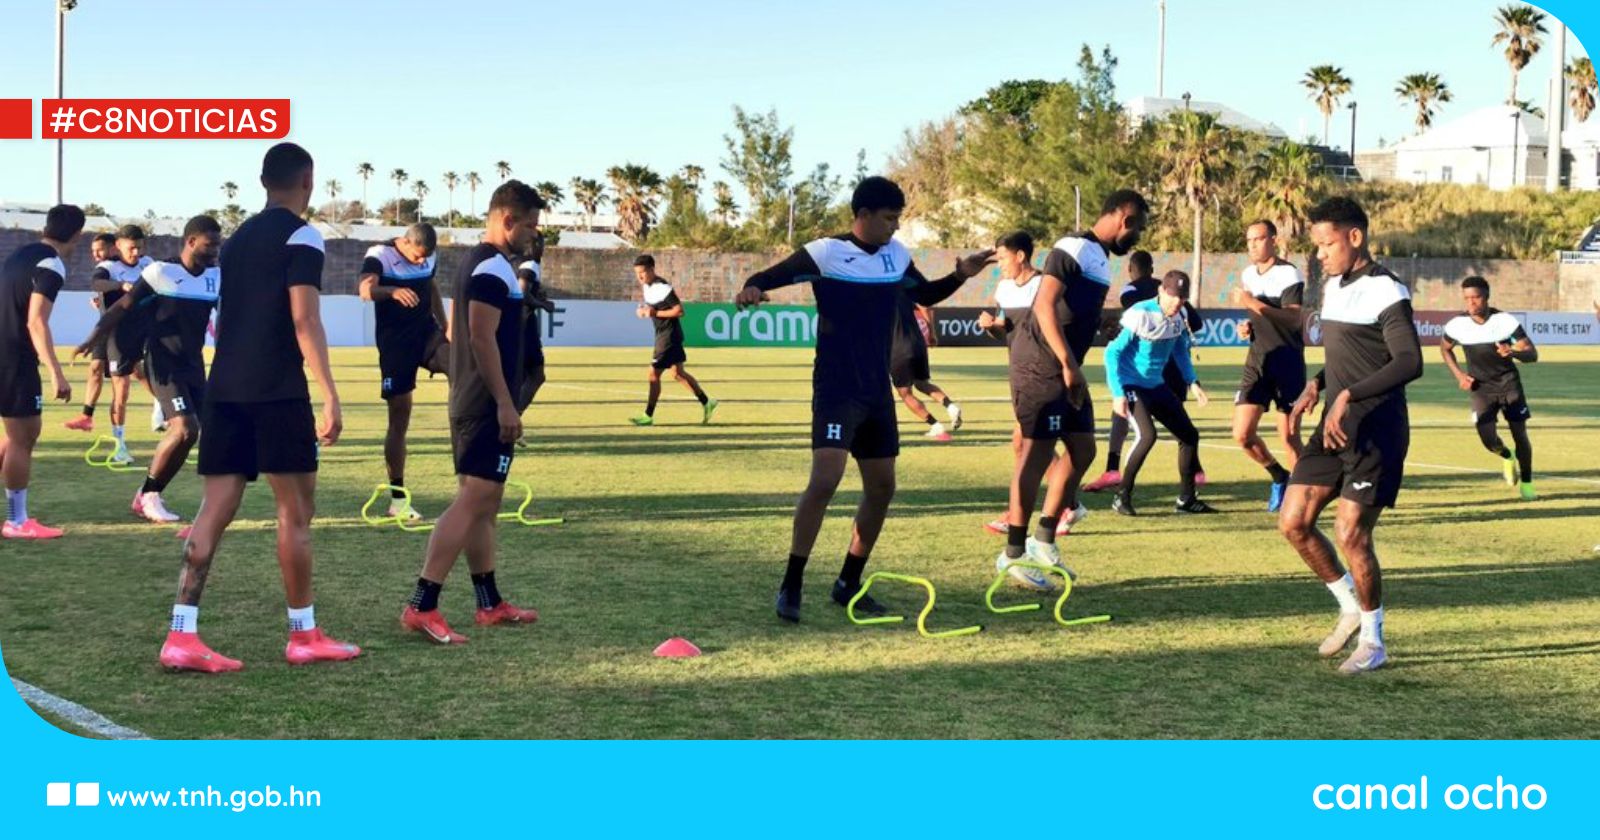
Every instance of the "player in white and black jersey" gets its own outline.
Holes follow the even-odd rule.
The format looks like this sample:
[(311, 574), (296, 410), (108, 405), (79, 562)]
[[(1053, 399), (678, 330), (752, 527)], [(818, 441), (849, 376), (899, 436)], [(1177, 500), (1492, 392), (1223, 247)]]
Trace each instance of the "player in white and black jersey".
[[(1339, 666), (1340, 673), (1355, 674), (1379, 668), (1388, 661), (1383, 639), (1382, 575), (1374, 544), (1374, 531), (1383, 508), (1394, 506), (1400, 491), (1410, 436), (1405, 385), (1422, 374), (1421, 352), (1408, 288), (1388, 270), (1375, 263), (1370, 254), (1367, 216), (1357, 203), (1343, 196), (1323, 201), (1310, 210), (1311, 234), (1325, 278), (1319, 315), (1326, 361), (1324, 370), (1309, 382), (1290, 412), (1292, 428), (1327, 393), (1329, 403), (1293, 471), (1279, 519), (1279, 529), (1313, 572), (1326, 584), (1340, 605), (1339, 623), (1318, 648), (1322, 656), (1335, 656), (1359, 630), (1359, 647)], [(1317, 528), (1317, 518), (1337, 497), (1337, 547)], [(1349, 572), (1339, 562), (1342, 553)]]
[[(523, 351), (523, 374), (516, 389), (515, 402), (519, 414), (525, 412), (546, 380), (542, 336), (543, 323), (541, 313), (554, 313), (556, 307), (543, 286), (544, 275), (543, 266), (545, 239), (542, 234), (535, 237), (526, 259), (520, 262), (517, 268), (517, 275), (523, 295), (525, 317)], [(526, 445), (525, 438), (519, 438), (518, 446)]]
[[(1440, 343), (1441, 355), (1462, 390), (1470, 393), (1474, 425), (1485, 448), (1501, 458), (1506, 484), (1518, 488), (1522, 498), (1530, 502), (1536, 498), (1532, 475), (1532, 446), (1525, 427), (1531, 415), (1516, 362), (1531, 363), (1538, 361), (1538, 351), (1515, 316), (1489, 306), (1490, 286), (1480, 275), (1466, 278), (1461, 285), (1466, 312), (1447, 322)], [(1497, 419), (1503, 412), (1515, 444), (1514, 450), (1507, 447), (1497, 433)], [(1458, 346), (1466, 356), (1467, 369), (1463, 372), (1454, 354)]]
[[(1015, 581), (1031, 588), (1048, 589), (1055, 585), (1044, 573), (1008, 563), (1024, 556), (1065, 568), (1054, 540), (1061, 517), (1070, 510), (1074, 518), (1082, 518), (1078, 494), (1083, 475), (1093, 463), (1096, 449), (1094, 411), (1082, 365), (1101, 327), (1103, 308), (1111, 283), (1108, 254), (1125, 255), (1136, 245), (1148, 218), (1149, 206), (1138, 192), (1124, 189), (1110, 193), (1092, 229), (1060, 238), (1046, 257), (1041, 284), (1027, 325), (1011, 344), (1010, 377), (1013, 406), (1024, 440), (1011, 484), (1006, 547), (996, 560), (996, 568), (1008, 570)], [(1027, 535), (1041, 480), (1048, 475), (1051, 483), (1038, 525), (1031, 539)], [(1048, 470), (1058, 442), (1065, 443), (1067, 456), (1057, 470)]]
[(453, 631), (438, 609), (442, 586), (458, 558), (465, 553), (476, 597), (475, 621), (478, 625), (531, 624), (539, 618), (536, 610), (517, 608), (499, 594), (496, 579), (495, 531), (504, 488), (523, 427), (513, 390), (521, 380), (524, 355), (524, 294), (512, 260), (527, 253), (538, 233), (539, 216), (546, 203), (532, 187), (514, 179), (499, 186), (490, 197), (483, 240), (462, 258), (454, 285), (451, 335), (456, 347), (450, 358), (449, 419), (458, 490), (455, 498), (437, 520), (411, 600), (402, 610), (401, 625), (443, 645), (465, 643), (466, 637)]
[[(1276, 513), (1281, 507), (1290, 474), (1304, 448), (1299, 435), (1290, 425), (1289, 412), (1305, 387), (1306, 371), (1304, 356), (1303, 318), (1304, 282), (1298, 269), (1278, 256), (1276, 224), (1263, 218), (1248, 225), (1245, 235), (1250, 264), (1241, 271), (1241, 284), (1233, 292), (1233, 301), (1248, 310), (1248, 334), (1250, 345), (1239, 389), (1236, 393), (1232, 429), (1234, 438), (1247, 455), (1267, 471), (1272, 482), (1267, 511)], [(1278, 410), (1278, 437), (1283, 446), (1287, 470), (1274, 456), (1257, 431), (1263, 414), (1275, 404)]]
[(182, 253), (174, 260), (151, 262), (133, 287), (103, 314), (95, 328), (77, 349), (77, 356), (89, 355), (115, 331), (126, 315), (149, 302), (150, 319), (146, 355), (147, 379), (162, 408), (167, 429), (152, 458), (150, 468), (130, 506), (134, 515), (156, 523), (171, 523), (182, 519), (167, 508), (161, 494), (181, 470), (201, 432), (199, 418), (204, 401), (206, 374), (203, 355), (209, 322), (220, 293), (221, 274), (216, 264), (221, 244), (221, 226), (210, 216), (191, 217), (184, 228)]
[(654, 257), (645, 253), (634, 260), (633, 269), (636, 280), (640, 286), (643, 302), (635, 311), (639, 318), (651, 318), (655, 332), (652, 363), (647, 373), (648, 389), (647, 404), (645, 412), (630, 419), (633, 424), (639, 426), (653, 426), (653, 417), (661, 392), (661, 373), (671, 370), (676, 381), (685, 385), (702, 405), (702, 424), (709, 424), (719, 403), (708, 396), (697, 381), (685, 368), (684, 335), (681, 322), (684, 312), (682, 303), (668, 280), (656, 274)]
[(384, 456), (392, 497), (388, 515), (414, 522), (423, 517), (409, 505), (404, 487), (408, 435), (418, 368), (434, 373), (447, 373), (449, 362), (448, 322), (435, 280), (437, 265), (437, 236), (433, 226), (418, 221), (399, 238), (371, 247), (364, 256), (358, 287), (361, 298), (374, 304), (375, 332), (381, 378), (380, 395), (387, 403), (387, 427), (384, 442)]
[[(141, 377), (149, 318), (149, 306), (141, 306), (128, 313), (116, 330), (107, 339), (107, 369), (112, 381), (112, 402), (109, 414), (116, 446), (111, 458), (112, 464), (127, 465), (134, 460), (126, 445), (125, 432), (127, 408), (133, 379)], [(111, 309), (138, 281), (144, 270), (153, 261), (144, 252), (146, 233), (137, 225), (129, 224), (121, 227), (116, 234), (116, 257), (97, 264), (90, 285), (100, 296), (102, 314)]]
[[(878, 537), (895, 487), (895, 464), (899, 442), (889, 367), (895, 312), (902, 294), (923, 305), (932, 305), (947, 298), (993, 258), (990, 250), (959, 259), (952, 274), (930, 283), (913, 264), (908, 249), (893, 238), (906, 200), (900, 188), (886, 177), (863, 178), (851, 195), (852, 225), (850, 233), (812, 241), (782, 261), (750, 277), (735, 300), (740, 307), (759, 305), (768, 291), (800, 283), (810, 283), (815, 296), (819, 323), (813, 370), (812, 464), (809, 481), (795, 509), (790, 557), (776, 599), (776, 614), (784, 621), (799, 622), (803, 573), (829, 504), (853, 455), (862, 474), (863, 496), (855, 518), (852, 539), (830, 597), (842, 606), (859, 592), (862, 573)], [(868, 595), (856, 605), (862, 611), (880, 615), (885, 609)]]
[[(95, 428), (93, 418), (102, 389), (107, 366), (107, 341), (103, 340), (92, 349), (85, 386), (84, 398), (80, 415), (64, 423), (65, 428), (77, 431), (90, 432)], [(95, 266), (114, 257), (116, 237), (110, 233), (99, 233), (91, 240), (91, 258)], [(96, 296), (91, 304), (102, 314), (107, 310), (100, 296)]]
[(6, 436), (0, 440), (0, 471), (6, 490), (7, 510), (0, 534), (5, 539), (53, 539), (62, 536), (62, 530), (43, 525), (28, 514), (28, 493), (34, 449), (41, 431), (44, 396), (38, 365), (45, 364), (50, 373), (52, 398), (65, 402), (71, 399), (71, 391), (56, 355), (49, 320), (67, 271), (62, 257), (69, 256), (78, 243), (86, 219), (81, 209), (72, 205), (58, 205), (49, 209), (41, 239), (18, 248), (0, 264), (0, 421)]
[[(898, 308), (891, 350), (891, 383), (902, 403), (921, 421), (929, 426), (926, 438), (944, 443), (951, 440), (950, 432), (960, 429), (962, 419), (960, 406), (952, 400), (945, 391), (931, 381), (929, 347), (935, 340), (930, 319), (932, 310), (918, 305), (903, 296)], [(946, 410), (949, 421), (948, 428), (936, 419), (921, 400), (913, 393), (914, 389), (939, 402)]]
[[(276, 504), (278, 562), (287, 603), (289, 635), (284, 657), (293, 665), (358, 657), (361, 649), (326, 636), (315, 622), (310, 522), (314, 511), (319, 446), (333, 446), (342, 431), (342, 408), (332, 372), (319, 306), (324, 249), (321, 233), (303, 219), (315, 186), (313, 159), (296, 143), (274, 144), (263, 157), (260, 181), (266, 193), (266, 207), (242, 223), (221, 248), (218, 270), (227, 281), (218, 295), (215, 354), (205, 387), (197, 468), (203, 480), (203, 499), (184, 546), (178, 597), (159, 660), (165, 668), (213, 673), (238, 670), (242, 663), (212, 651), (197, 635), (198, 606), (223, 533), (236, 516), (248, 484), (265, 473)], [(317, 380), (323, 401), (320, 425), (313, 412), (305, 369), (308, 365)]]

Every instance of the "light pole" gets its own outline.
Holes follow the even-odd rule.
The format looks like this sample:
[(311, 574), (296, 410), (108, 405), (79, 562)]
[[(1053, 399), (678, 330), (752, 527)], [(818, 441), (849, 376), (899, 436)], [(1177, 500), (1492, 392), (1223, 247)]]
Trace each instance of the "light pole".
[(1190, 109), (1191, 94), (1187, 91), (1182, 94), (1182, 98), (1184, 105), (1184, 109), (1187, 113)]
[(1156, 83), (1156, 98), (1164, 98), (1164, 66), (1166, 19), (1166, 0), (1157, 0), (1158, 16), (1158, 56), (1156, 72), (1157, 76)]
[(1517, 109), (1513, 111), (1513, 140), (1511, 158), (1510, 188), (1517, 186), (1519, 165), (1518, 156), (1521, 109), (1517, 106), (1512, 106)]
[[(76, 7), (78, 0), (57, 0), (56, 37), (55, 98), (60, 99), (64, 97), (64, 55), (65, 15)], [(55, 181), (55, 204), (59, 205), (64, 201), (63, 174), (64, 148), (63, 140), (57, 138), (56, 143), (55, 165), (54, 169)]]
[(1075, 219), (1074, 230), (1082, 230), (1081, 221), (1081, 191), (1078, 185), (1073, 186), (1075, 205)]
[(1354, 164), (1356, 149), (1356, 131), (1357, 109), (1357, 103), (1353, 101), (1346, 105), (1351, 114), (1350, 121), (1350, 145), (1349, 150), (1352, 164)]

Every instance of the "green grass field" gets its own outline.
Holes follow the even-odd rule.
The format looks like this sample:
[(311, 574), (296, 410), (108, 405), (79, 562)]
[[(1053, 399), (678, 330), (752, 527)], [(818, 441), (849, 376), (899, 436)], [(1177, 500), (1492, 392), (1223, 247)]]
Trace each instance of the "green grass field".
[[(1199, 364), (1218, 401), (1199, 413), (1210, 500), (1226, 514), (1195, 522), (1169, 513), (1176, 480), (1172, 445), (1158, 446), (1141, 483), (1141, 518), (1115, 519), (1105, 497), (1087, 497), (1095, 515), (1062, 545), (1081, 578), (1067, 614), (1112, 613), (1113, 623), (1063, 630), (1042, 613), (988, 617), (981, 603), (1001, 541), (979, 527), (1002, 509), (1010, 466), (1004, 357), (999, 350), (936, 349), (935, 378), (964, 404), (969, 421), (952, 444), (926, 444), (906, 411), (898, 498), (870, 567), (929, 576), (940, 588), (933, 625), (988, 624), (979, 636), (926, 641), (909, 626), (855, 628), (827, 598), (859, 493), (847, 477), (813, 557), (802, 626), (779, 625), (771, 601), (788, 550), (790, 510), (808, 469), (809, 351), (691, 351), (690, 368), (723, 404), (714, 426), (699, 426), (699, 407), (671, 382), (655, 428), (634, 429), (625, 420), (641, 407), (646, 350), (551, 350), (550, 383), (528, 415), (532, 447), (520, 451), (512, 474), (537, 488), (537, 514), (567, 516), (562, 528), (500, 528), (500, 581), (506, 595), (543, 613), (536, 627), (475, 629), (464, 563), (445, 589), (444, 610), (472, 643), (444, 650), (402, 631), (396, 619), (418, 573), (426, 536), (364, 526), (356, 513), (382, 472), (383, 417), (372, 350), (340, 350), (334, 355), (346, 409), (346, 436), (323, 456), (316, 531), (318, 623), (367, 650), (352, 664), (294, 670), (281, 660), (285, 615), (273, 550), (270, 491), (256, 485), (222, 547), (200, 615), (206, 641), (246, 663), (245, 672), (219, 677), (164, 674), (155, 662), (175, 587), (180, 547), (171, 530), (132, 520), (126, 507), (142, 473), (117, 474), (82, 463), (88, 437), (61, 429), (69, 409), (50, 408), (30, 501), (35, 515), (70, 532), (54, 544), (0, 544), (0, 646), (9, 673), (158, 738), (246, 738), (1567, 738), (1600, 736), (1600, 465), (1600, 351), (1550, 348), (1527, 372), (1540, 501), (1517, 502), (1471, 430), (1466, 402), (1429, 347), (1427, 376), (1412, 388), (1413, 442), (1405, 492), (1380, 529), (1392, 669), (1344, 680), (1314, 650), (1335, 617), (1333, 601), (1282, 541), (1264, 507), (1265, 475), (1231, 446), (1225, 426), (1242, 351), (1203, 350)], [(408, 477), (423, 513), (437, 515), (453, 492), (441, 379), (422, 385)], [(695, 660), (655, 660), (651, 648), (671, 635), (687, 635), (708, 653)], [(143, 397), (132, 408), (134, 453), (145, 463), (154, 442)], [(191, 471), (169, 488), (169, 505), (192, 516), (200, 487)], [(880, 594), (913, 616), (921, 595), (887, 589)]]

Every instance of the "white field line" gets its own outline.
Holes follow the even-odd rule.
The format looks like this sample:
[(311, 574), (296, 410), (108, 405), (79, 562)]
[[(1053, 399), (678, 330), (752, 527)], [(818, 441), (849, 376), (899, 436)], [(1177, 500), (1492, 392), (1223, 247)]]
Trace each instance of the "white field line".
[(119, 725), (88, 708), (50, 693), (13, 677), (12, 684), (24, 701), (37, 708), (50, 713), (87, 732), (112, 740), (149, 740), (148, 736), (141, 732)]

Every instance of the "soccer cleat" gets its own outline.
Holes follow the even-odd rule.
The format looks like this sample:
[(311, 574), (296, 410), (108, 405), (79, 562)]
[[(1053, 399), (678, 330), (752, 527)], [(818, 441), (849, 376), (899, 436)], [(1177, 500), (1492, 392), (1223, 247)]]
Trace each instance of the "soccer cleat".
[(1214, 514), (1220, 512), (1197, 497), (1193, 497), (1187, 500), (1180, 499), (1176, 502), (1174, 510), (1178, 514), (1185, 515)]
[(1121, 474), (1119, 470), (1108, 470), (1092, 482), (1082, 487), (1085, 492), (1101, 492), (1120, 485), (1121, 479)]
[(388, 511), (388, 516), (395, 518), (402, 522), (413, 523), (422, 521), (422, 515), (416, 511), (406, 499), (396, 499), (391, 501)]
[(1084, 521), (1089, 515), (1089, 511), (1080, 501), (1074, 509), (1066, 513), (1061, 517), (1056, 530), (1057, 537), (1070, 534), (1073, 529)]
[(1356, 612), (1341, 612), (1336, 626), (1320, 644), (1318, 650), (1319, 655), (1325, 658), (1335, 656), (1345, 648), (1360, 628), (1360, 615)]
[(1273, 482), (1271, 486), (1267, 511), (1271, 513), (1276, 513), (1280, 511), (1283, 503), (1287, 488), (1287, 482)]
[(198, 634), (170, 631), (159, 653), (159, 664), (168, 671), (193, 671), (205, 673), (222, 673), (242, 670), (242, 662), (217, 653), (202, 642)]
[(1517, 487), (1519, 482), (1519, 468), (1516, 460), (1514, 450), (1510, 455), (1503, 459), (1503, 475), (1505, 483), (1510, 487)]
[(143, 510), (142, 501), (144, 493), (141, 487), (132, 498), (130, 502), (130, 513), (136, 517), (143, 518)]
[(963, 422), (962, 417), (962, 413), (959, 405), (952, 402), (947, 409), (950, 421), (950, 427), (951, 431), (958, 431), (961, 427)]
[(996, 560), (995, 567), (998, 572), (1006, 572), (1016, 584), (1028, 589), (1047, 592), (1054, 591), (1055, 586), (1046, 573), (1036, 569), (1014, 565), (1014, 561), (1002, 550)]
[(291, 631), (285, 651), (285, 657), (291, 665), (302, 665), (322, 661), (344, 661), (356, 658), (362, 652), (358, 646), (338, 641), (326, 636), (319, 628), (306, 631)]
[(124, 444), (119, 443), (117, 450), (109, 457), (109, 463), (118, 466), (128, 466), (134, 464), (134, 458)]
[[(1052, 543), (1046, 543), (1030, 537), (1025, 544), (1025, 553), (1027, 557), (1035, 561), (1049, 564), (1062, 570), (1071, 580), (1076, 581), (1077, 575), (1072, 569), (1066, 566), (1062, 560), (1059, 547)], [(1054, 581), (1047, 579), (1052, 590), (1057, 588)]]
[(31, 518), (21, 523), (14, 523), (8, 520), (0, 528), (0, 537), (7, 539), (45, 540), (60, 538), (64, 534), (63, 530), (42, 525), (35, 519)]
[(446, 622), (439, 610), (420, 611), (408, 604), (402, 612), (401, 623), (406, 628), (423, 634), (435, 643), (444, 645), (461, 644), (468, 642), (467, 637), (453, 631)]
[(932, 425), (924, 436), (931, 440), (941, 442), (947, 442), (951, 440), (951, 436), (942, 423), (935, 423)]
[(1008, 514), (1004, 513), (984, 525), (985, 530), (1000, 535), (1004, 535), (1008, 533), (1009, 524), (1008, 521)]
[(177, 539), (183, 540), (187, 541), (191, 534), (193, 529), (192, 525), (180, 529), (175, 535)]
[(519, 608), (503, 600), (493, 608), (480, 608), (476, 610), (474, 618), (476, 625), (487, 626), (499, 624), (532, 624), (538, 621), (539, 616), (537, 610)]
[(160, 494), (155, 492), (141, 493), (136, 502), (139, 507), (139, 515), (148, 521), (160, 524), (166, 524), (180, 521), (181, 517), (167, 509)]
[(1112, 511), (1120, 515), (1132, 517), (1138, 515), (1129, 497), (1120, 491), (1114, 495), (1111, 507)]
[[(859, 583), (852, 585), (847, 583), (842, 579), (836, 579), (832, 588), (831, 595), (832, 600), (841, 607), (847, 606), (852, 598), (859, 592), (861, 587)], [(887, 614), (888, 610), (884, 605), (873, 599), (869, 594), (861, 598), (856, 604), (856, 610), (871, 616), (881, 616)]]
[(707, 402), (703, 406), (703, 417), (702, 424), (705, 425), (711, 422), (714, 414), (719, 405), (717, 400), (708, 398)]
[(92, 417), (80, 414), (78, 417), (63, 423), (66, 429), (84, 432), (91, 432), (94, 427), (94, 422)]
[(1204, 471), (1198, 471), (1195, 476), (1195, 486), (1204, 486), (1208, 483), (1208, 479)]
[(798, 588), (791, 590), (780, 587), (776, 599), (776, 613), (781, 620), (791, 623), (799, 623), (800, 617), (801, 594)]
[(1532, 482), (1520, 482), (1519, 489), (1520, 496), (1523, 501), (1533, 501), (1537, 498), (1534, 487)]
[(630, 422), (634, 425), (639, 427), (652, 426), (654, 421), (652, 416), (647, 414), (642, 414), (637, 416), (630, 418)]
[(1357, 648), (1338, 668), (1338, 672), (1343, 675), (1351, 676), (1376, 670), (1387, 664), (1388, 660), (1385, 647), (1380, 644), (1362, 643)]

